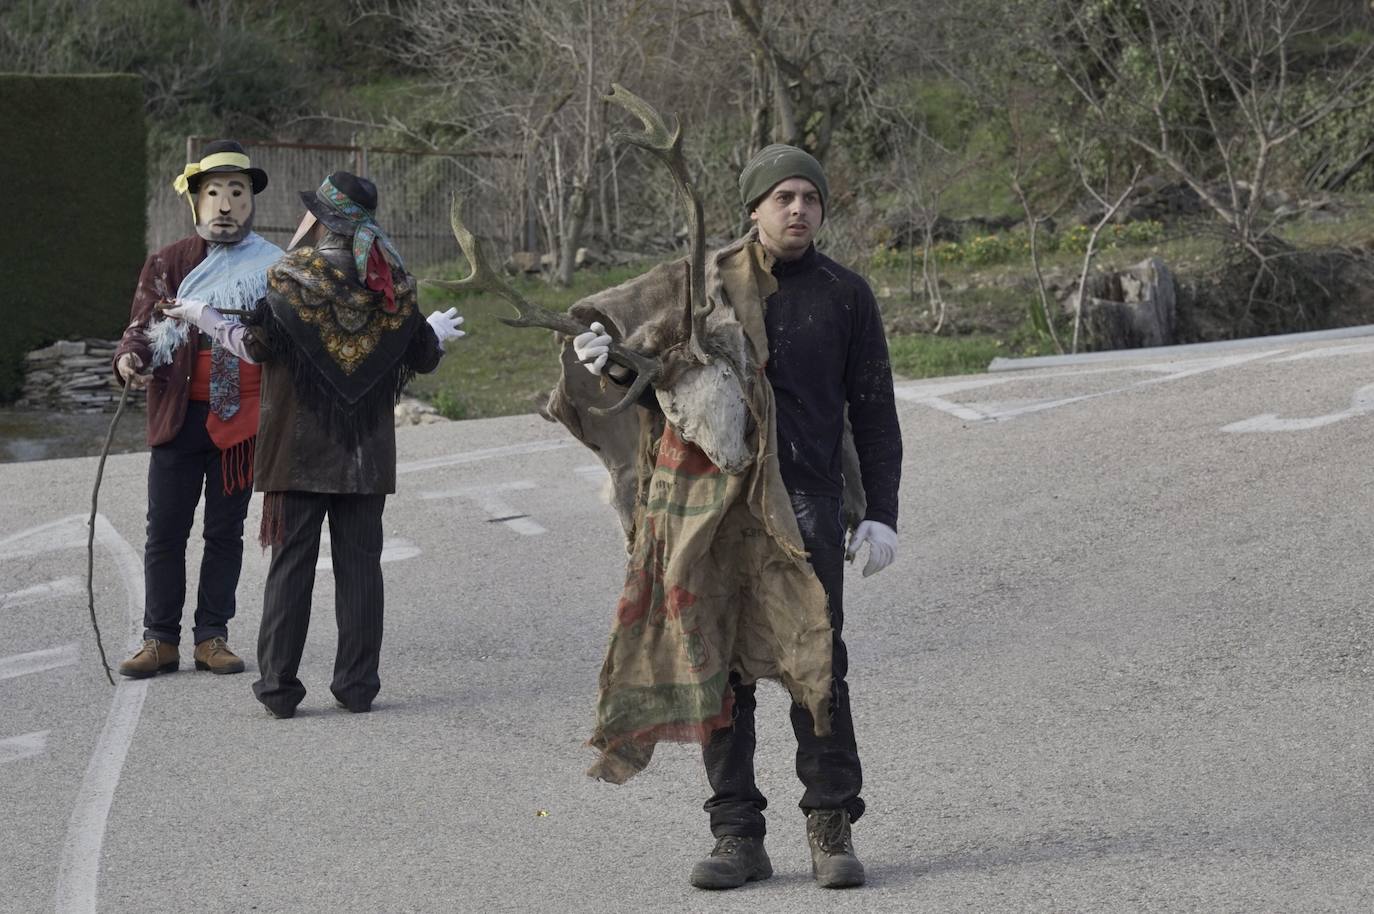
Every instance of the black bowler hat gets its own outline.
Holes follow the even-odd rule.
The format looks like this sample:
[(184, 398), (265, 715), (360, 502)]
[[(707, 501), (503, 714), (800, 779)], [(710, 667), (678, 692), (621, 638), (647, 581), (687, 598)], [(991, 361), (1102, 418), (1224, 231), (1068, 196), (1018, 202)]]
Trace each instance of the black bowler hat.
[(306, 208), (332, 232), (347, 235), (353, 234), (361, 222), (374, 220), (378, 201), (377, 187), (369, 180), (344, 171), (336, 171), (323, 181), (316, 191), (300, 191), (301, 199)]
[(199, 163), (189, 163), (187, 169), (191, 174), (183, 173), (187, 190), (193, 195), (197, 193), (200, 182), (205, 175), (213, 173), (240, 172), (248, 175), (251, 181), (252, 191), (255, 195), (265, 189), (268, 184), (268, 177), (265, 171), (260, 168), (252, 167), (249, 157), (241, 144), (232, 140), (217, 140), (206, 144), (201, 151), (201, 157)]

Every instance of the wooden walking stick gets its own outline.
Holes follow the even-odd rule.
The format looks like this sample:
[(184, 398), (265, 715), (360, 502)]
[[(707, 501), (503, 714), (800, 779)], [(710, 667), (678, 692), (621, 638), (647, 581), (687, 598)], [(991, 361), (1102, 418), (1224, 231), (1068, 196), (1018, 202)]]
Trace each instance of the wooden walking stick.
[(88, 561), (87, 574), (88, 608), (103, 668), (111, 686), (115, 685), (105, 652), (94, 605), (93, 575), (94, 557), (94, 541), (99, 489), (102, 479), (104, 466), (111, 447), (116, 428), (126, 403), (133, 375), (129, 375), (125, 379), (120, 399), (109, 428), (99, 461), (92, 494), (90, 518), (88, 524)]

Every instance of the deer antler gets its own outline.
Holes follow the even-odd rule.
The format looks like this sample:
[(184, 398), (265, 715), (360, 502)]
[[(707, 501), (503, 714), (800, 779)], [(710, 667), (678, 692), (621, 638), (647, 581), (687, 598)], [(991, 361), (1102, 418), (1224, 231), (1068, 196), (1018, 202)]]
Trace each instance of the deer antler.
[[(461, 280), (425, 280), (428, 284), (451, 290), (484, 289), (504, 298), (515, 308), (519, 316), (515, 318), (498, 318), (505, 324), (515, 327), (542, 327), (572, 336), (586, 332), (589, 328), (565, 313), (555, 312), (527, 300), (490, 266), (477, 240), (461, 221), (461, 198), (455, 195), (451, 210), (451, 226), (457, 241), (471, 268), (471, 275)], [(662, 374), (662, 365), (658, 359), (643, 355), (612, 340), (609, 349), (609, 359), (636, 372), (636, 377), (623, 399), (610, 408), (588, 407), (595, 415), (611, 415), (624, 411), (636, 402), (648, 386)]]
[(702, 204), (691, 180), (681, 148), (682, 133), (680, 123), (675, 115), (669, 115), (667, 119), (645, 101), (619, 84), (612, 83), (612, 93), (605, 96), (606, 100), (618, 104), (640, 120), (644, 128), (642, 132), (615, 131), (612, 135), (615, 140), (638, 146), (654, 155), (666, 165), (673, 177), (686, 208), (688, 223), (692, 345), (697, 354), (704, 356), (699, 343), (705, 339), (704, 322), (714, 306), (705, 296), (705, 240)]

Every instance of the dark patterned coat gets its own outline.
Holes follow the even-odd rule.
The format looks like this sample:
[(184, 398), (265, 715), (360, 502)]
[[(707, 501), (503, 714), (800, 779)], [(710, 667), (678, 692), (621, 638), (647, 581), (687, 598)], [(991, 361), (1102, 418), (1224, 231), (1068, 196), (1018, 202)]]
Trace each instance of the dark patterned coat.
[(419, 312), (414, 278), (399, 270), (394, 271), (395, 307), (388, 311), (383, 294), (365, 288), (359, 281), (348, 237), (330, 235), (316, 248), (297, 248), (269, 270), (269, 293), (249, 322), (248, 352), (263, 365), (261, 410), (254, 485), (261, 492), (296, 491), (361, 494), (389, 494), (395, 492), (396, 454), (393, 409), (402, 388), (413, 374), (434, 371), (443, 355), (436, 334)]

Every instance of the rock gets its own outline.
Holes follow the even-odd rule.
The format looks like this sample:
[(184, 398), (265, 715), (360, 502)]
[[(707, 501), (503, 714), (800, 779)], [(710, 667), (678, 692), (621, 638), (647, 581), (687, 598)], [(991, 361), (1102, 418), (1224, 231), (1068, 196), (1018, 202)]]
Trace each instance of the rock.
[(525, 251), (517, 251), (512, 253), (505, 265), (507, 272), (517, 274), (540, 273), (540, 256), (537, 252)]
[(432, 405), (413, 397), (404, 397), (395, 408), (394, 414), (396, 426), (428, 424), (447, 421)]
[(33, 351), (27, 354), (26, 359), (30, 361), (41, 361), (46, 359), (85, 355), (86, 345), (83, 341), (59, 341), (43, 349)]
[[(1086, 293), (1083, 310), (1083, 326), (1094, 349), (1104, 350), (1137, 348), (1172, 344), (1175, 340), (1177, 301), (1177, 286), (1173, 274), (1160, 258), (1152, 257), (1121, 272), (1093, 276)], [(1067, 304), (1071, 310), (1077, 295), (1070, 295)]]
[[(20, 408), (61, 413), (113, 411), (119, 398), (120, 388), (109, 369), (116, 342), (89, 339), (82, 341), (63, 341), (26, 355), (26, 369), (21, 398), (14, 406)], [(146, 402), (143, 391), (131, 390), (127, 402), (129, 408), (142, 409)]]
[(66, 368), (75, 369), (86, 369), (105, 366), (109, 364), (106, 360), (87, 356), (81, 356), (64, 359), (61, 364)]
[[(1150, 220), (1167, 223), (1175, 219), (1204, 211), (1208, 208), (1195, 190), (1185, 182), (1168, 183), (1156, 178), (1143, 187), (1141, 192), (1118, 213), (1118, 222), (1128, 222)], [(1082, 224), (1092, 225), (1099, 221), (1103, 211), (1099, 208), (1083, 216)]]

